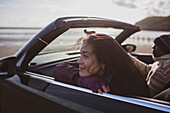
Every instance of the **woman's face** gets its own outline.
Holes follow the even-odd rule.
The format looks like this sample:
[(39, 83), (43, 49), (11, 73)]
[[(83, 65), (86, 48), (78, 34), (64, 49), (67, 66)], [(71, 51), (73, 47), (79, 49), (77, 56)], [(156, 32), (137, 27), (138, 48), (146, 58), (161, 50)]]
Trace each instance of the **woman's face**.
[(82, 77), (86, 77), (90, 76), (94, 74), (96, 74), (100, 76), (104, 73), (104, 70), (102, 70), (102, 65), (98, 63), (97, 59), (96, 58), (95, 54), (93, 54), (92, 50), (92, 46), (90, 44), (84, 43), (83, 42), (81, 49), (81, 54), (80, 58), (77, 62), (79, 65), (79, 75)]

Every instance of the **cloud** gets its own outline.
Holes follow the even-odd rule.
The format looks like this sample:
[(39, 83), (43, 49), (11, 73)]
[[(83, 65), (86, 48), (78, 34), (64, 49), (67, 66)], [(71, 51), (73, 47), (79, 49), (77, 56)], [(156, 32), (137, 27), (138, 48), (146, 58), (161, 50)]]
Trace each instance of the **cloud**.
[(43, 26), (47, 24), (57, 18), (57, 16), (64, 15), (66, 15), (67, 9), (73, 2), (74, 4), (74, 0), (64, 0), (66, 1), (60, 0), (0, 0), (0, 17), (1, 15), (0, 22), (0, 26)]
[(137, 0), (112, 0), (113, 4), (123, 7), (134, 9), (136, 8), (137, 9), (144, 10), (146, 12), (147, 16), (168, 16), (170, 15), (170, 11), (169, 9), (170, 5), (170, 1), (168, 0), (139, 0), (141, 1)]
[(4, 6), (0, 4), (0, 8), (3, 8)]
[(133, 1), (135, 0), (123, 0), (125, 1), (121, 0), (113, 0), (113, 3), (117, 5), (122, 7), (133, 8), (137, 8), (137, 7), (134, 3)]
[[(169, 10), (170, 1), (168, 0), (82, 0), (50, 0), (0, 0), (0, 26), (10, 26), (10, 25), (14, 26), (14, 25), (18, 26), (19, 24), (22, 26), (43, 26), (55, 19), (59, 17), (68, 16), (93, 16), (102, 17), (120, 20), (134, 23), (135, 22), (140, 20), (148, 16), (152, 16), (156, 15), (165, 16), (170, 14)], [(32, 22), (33, 24), (30, 23)]]
[(161, 1), (159, 0), (160, 1), (155, 1), (152, 3), (153, 4), (149, 6), (148, 4), (148, 11), (149, 15), (154, 16), (158, 15), (159, 16), (163, 16), (170, 15), (170, 10), (169, 9), (170, 5), (170, 1), (168, 0)]

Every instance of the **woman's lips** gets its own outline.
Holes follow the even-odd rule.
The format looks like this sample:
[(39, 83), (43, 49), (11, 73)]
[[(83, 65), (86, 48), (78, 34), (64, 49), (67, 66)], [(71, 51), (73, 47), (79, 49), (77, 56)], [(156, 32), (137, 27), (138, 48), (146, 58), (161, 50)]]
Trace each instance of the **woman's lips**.
[(81, 71), (85, 69), (86, 68), (83, 68), (79, 67), (79, 71)]

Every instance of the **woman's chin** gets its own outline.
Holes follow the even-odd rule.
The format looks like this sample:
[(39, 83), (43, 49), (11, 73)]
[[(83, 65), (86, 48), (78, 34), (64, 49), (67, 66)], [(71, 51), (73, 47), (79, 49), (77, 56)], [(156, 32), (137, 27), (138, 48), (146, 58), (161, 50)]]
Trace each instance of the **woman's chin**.
[(79, 76), (82, 77), (86, 77), (91, 76), (87, 74), (80, 71), (79, 72)]

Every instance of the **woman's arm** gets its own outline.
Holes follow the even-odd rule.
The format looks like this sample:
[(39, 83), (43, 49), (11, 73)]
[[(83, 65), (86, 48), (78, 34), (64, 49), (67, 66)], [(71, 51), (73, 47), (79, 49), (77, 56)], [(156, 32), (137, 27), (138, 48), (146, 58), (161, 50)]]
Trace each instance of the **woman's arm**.
[(78, 86), (84, 87), (92, 90), (93, 92), (102, 94), (103, 92), (108, 93), (110, 91), (109, 84), (107, 83), (108, 82), (103, 79), (103, 78), (96, 76), (91, 76), (87, 77), (79, 77), (77, 78), (77, 82)]
[(62, 82), (71, 84), (76, 85), (76, 79), (79, 75), (79, 70), (77, 66), (78, 66), (77, 64), (73, 62), (68, 62), (70, 63), (66, 62), (68, 63), (63, 63), (56, 65), (56, 66), (53, 71), (53, 77), (54, 77), (56, 81), (60, 81)]
[(105, 80), (101, 78), (96, 76), (84, 77), (80, 77), (79, 74), (78, 64), (76, 63), (68, 62), (70, 63), (66, 62), (68, 63), (62, 63), (58, 65), (57, 64), (53, 72), (53, 75), (56, 81), (58, 81), (74, 85), (76, 85), (86, 88), (91, 89), (93, 92), (102, 94), (102, 92), (105, 92), (106, 93), (110, 91), (109, 85), (108, 84)]

